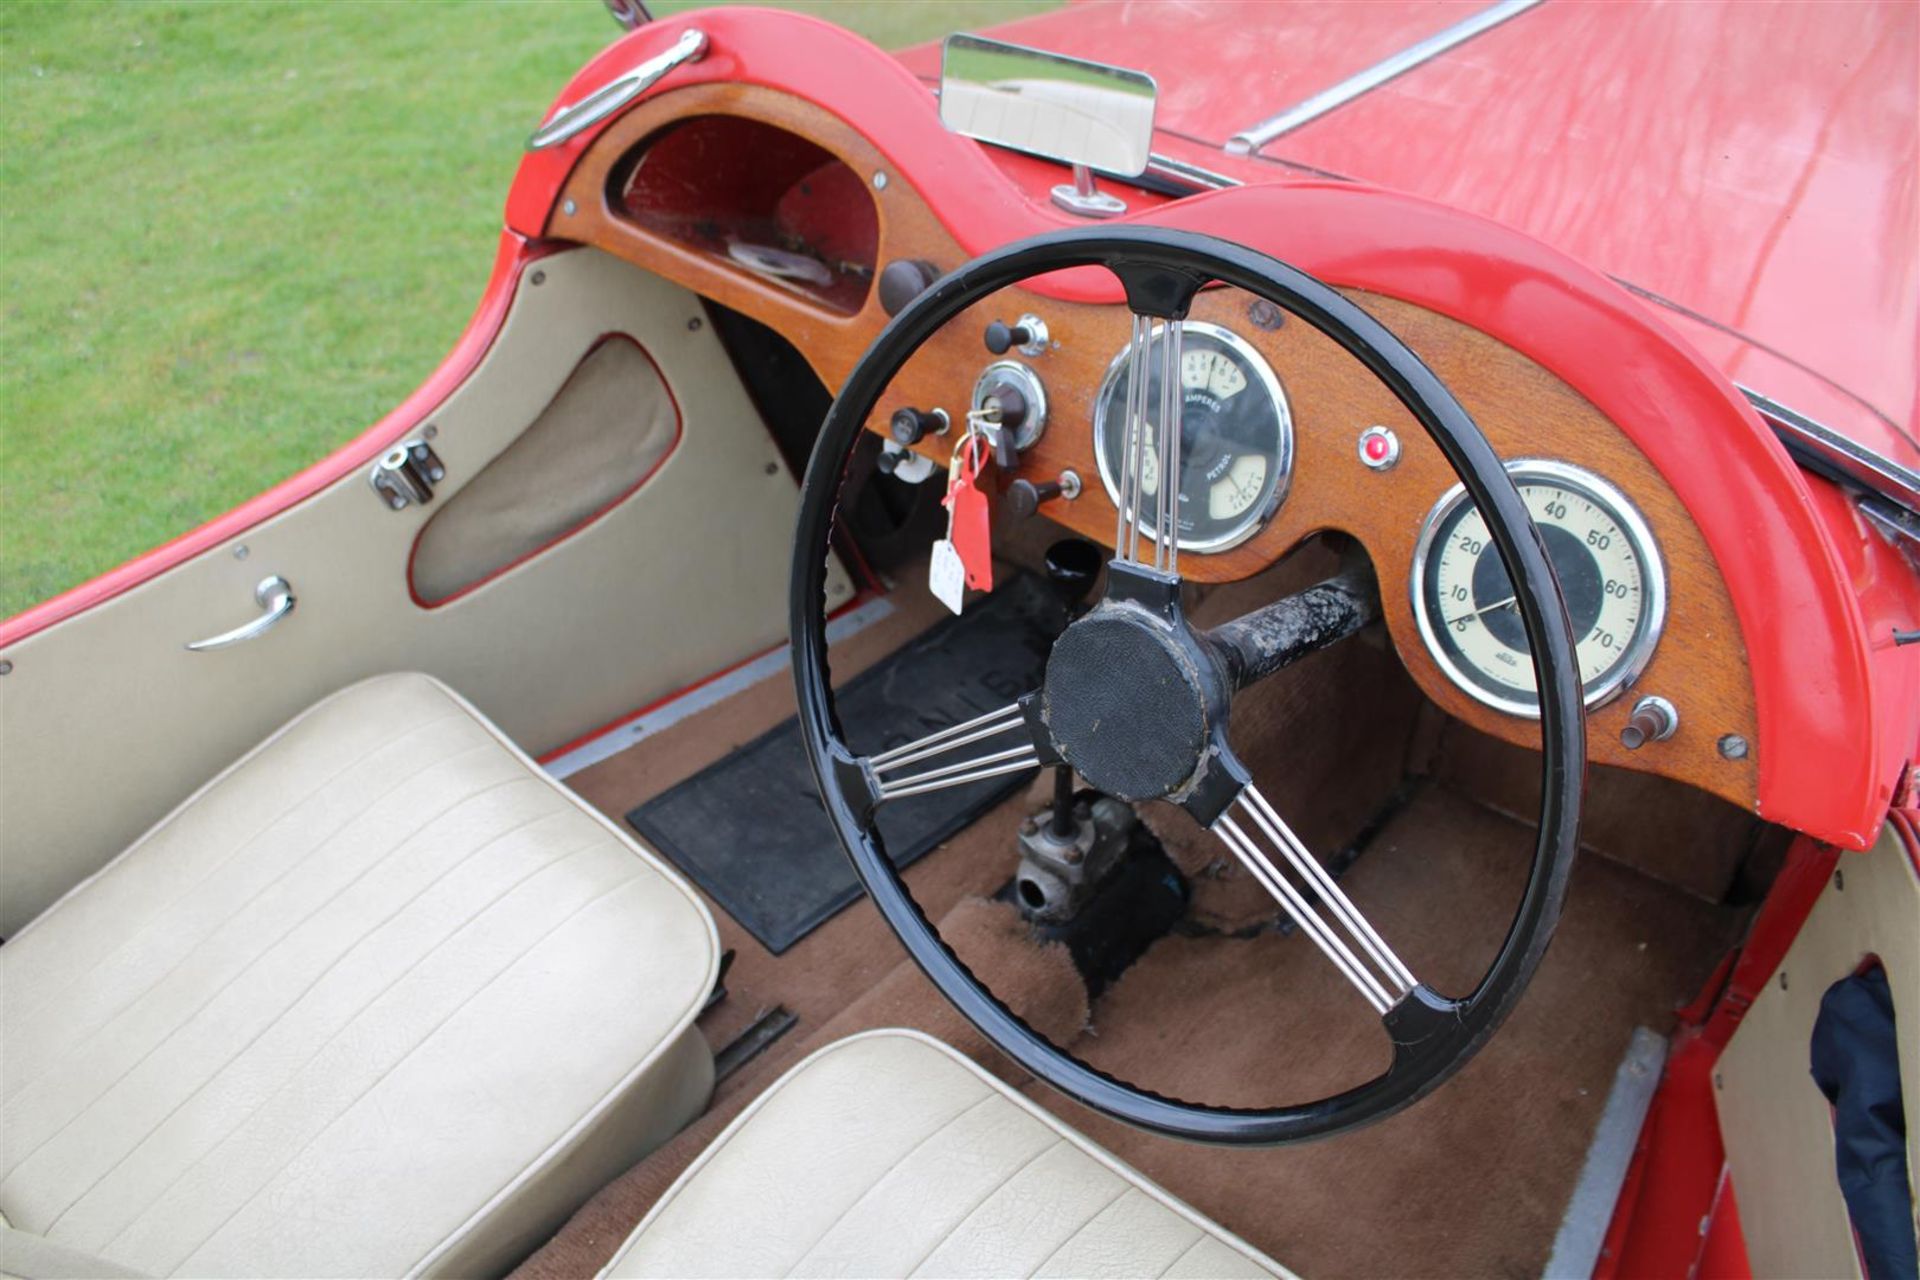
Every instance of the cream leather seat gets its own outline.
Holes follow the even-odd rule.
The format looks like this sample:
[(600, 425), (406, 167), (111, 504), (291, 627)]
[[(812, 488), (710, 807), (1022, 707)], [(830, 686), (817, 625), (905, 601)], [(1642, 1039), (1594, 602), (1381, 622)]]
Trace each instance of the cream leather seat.
[(714, 981), (718, 946), (709, 914), (678, 877), (546, 775), (455, 693), (421, 675), (372, 679), (321, 702), (268, 739), (1, 948), (0, 1269), (16, 1275), (353, 1275), (500, 1273), (541, 1242), (582, 1200), (702, 1111), (712, 1087), (712, 1059), (693, 1021)]
[(814, 1054), (771, 1087), (730, 1125), (663, 1196), (603, 1272), (602, 1277), (925, 1276), (1285, 1276), (1277, 1264), (1179, 1202), (946, 1046), (910, 1030), (882, 1030), (842, 1040)]

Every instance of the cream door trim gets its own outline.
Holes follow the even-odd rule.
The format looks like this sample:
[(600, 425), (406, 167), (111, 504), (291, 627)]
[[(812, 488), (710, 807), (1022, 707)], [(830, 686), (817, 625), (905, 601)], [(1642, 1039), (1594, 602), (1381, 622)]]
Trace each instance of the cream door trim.
[[(237, 538), (9, 649), (15, 670), (0, 684), (0, 934), (10, 935), (274, 727), (334, 690), (383, 671), (419, 669), (457, 688), (520, 745), (539, 755), (629, 710), (782, 641), (797, 488), (693, 294), (599, 250), (580, 248), (527, 264), (499, 336), (474, 372), (427, 418), (449, 475), (436, 496), (452, 496), (538, 417), (596, 339), (612, 331), (632, 335), (657, 363), (682, 411), (682, 440), (638, 492), (589, 527), (458, 599), (428, 610), (412, 601), (406, 569), (416, 535), (438, 503), (394, 513), (381, 505), (358, 470)], [(294, 615), (260, 639), (214, 653), (188, 653), (182, 646), (254, 616), (253, 585), (271, 573), (287, 578), (300, 601)], [(835, 566), (832, 603), (852, 598), (851, 585)]]
[[(1822, 997), (1831, 984), (1851, 975), (1868, 955), (1878, 955), (1888, 977), (1900, 1033), (1900, 1075), (1910, 1118), (1920, 1097), (1920, 874), (1891, 821), (1866, 853), (1842, 853), (1835, 871), (1780, 965), (1746, 1014), (1717, 1065), (1715, 1098), (1753, 1275), (1842, 1277), (1860, 1275), (1848, 1214), (1836, 1177), (1831, 1109), (1811, 1078), (1809, 1056), (1812, 1031)], [(1920, 1169), (1920, 1126), (1908, 1123), (1908, 1174)]]

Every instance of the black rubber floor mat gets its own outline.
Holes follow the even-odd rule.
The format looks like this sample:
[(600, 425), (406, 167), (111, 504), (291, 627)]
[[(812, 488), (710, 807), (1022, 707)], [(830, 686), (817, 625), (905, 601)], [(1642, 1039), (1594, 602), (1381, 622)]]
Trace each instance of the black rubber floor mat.
[[(626, 820), (773, 953), (779, 954), (859, 897), (859, 885), (822, 810), (806, 759), (797, 719), (792, 719), (630, 812)], [(1064, 619), (1059, 606), (1040, 580), (1023, 574), (853, 679), (836, 694), (840, 718), (853, 749), (871, 755), (1001, 707), (1038, 685), (1053, 637)], [(892, 801), (879, 811), (878, 829), (894, 862), (903, 868), (1031, 780), (1031, 771)]]

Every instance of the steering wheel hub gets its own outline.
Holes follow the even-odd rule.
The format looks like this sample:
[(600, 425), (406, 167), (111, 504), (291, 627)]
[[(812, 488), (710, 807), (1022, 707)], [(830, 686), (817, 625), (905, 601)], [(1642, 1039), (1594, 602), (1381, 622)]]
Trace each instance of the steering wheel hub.
[(1060, 754), (1095, 788), (1130, 802), (1157, 798), (1176, 792), (1197, 773), (1208, 744), (1210, 730), (1225, 704), (1225, 687), (1214, 664), (1179, 623), (1170, 624), (1134, 604), (1106, 602), (1072, 625), (1055, 643), (1046, 669), (1043, 714)]

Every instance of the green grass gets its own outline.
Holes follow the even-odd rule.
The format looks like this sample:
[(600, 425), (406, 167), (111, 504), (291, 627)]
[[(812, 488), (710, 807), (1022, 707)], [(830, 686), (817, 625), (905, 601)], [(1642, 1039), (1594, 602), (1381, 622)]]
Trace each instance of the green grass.
[[(0, 3), (0, 505), (0, 618), (77, 584), (232, 507), (353, 438), (424, 380), (458, 336), (486, 279), (521, 142), (572, 72), (618, 32), (595, 0), (500, 3)], [(894, 47), (1052, 7), (1038, 0), (847, 0), (797, 5)]]

